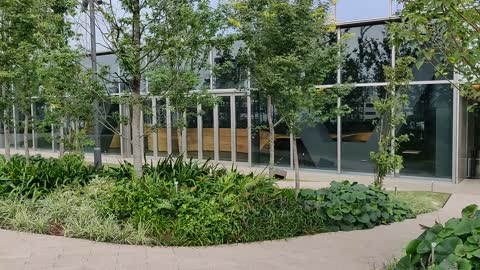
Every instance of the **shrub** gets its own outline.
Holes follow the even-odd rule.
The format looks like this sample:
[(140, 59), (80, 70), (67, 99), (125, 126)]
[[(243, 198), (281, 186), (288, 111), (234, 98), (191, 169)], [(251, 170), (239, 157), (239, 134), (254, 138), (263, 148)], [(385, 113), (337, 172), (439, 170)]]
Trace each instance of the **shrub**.
[(317, 211), (324, 220), (329, 230), (333, 231), (342, 230), (348, 231), (350, 230), (371, 228), (376, 225), (385, 224), (401, 221), (414, 216), (412, 211), (404, 204), (391, 199), (386, 192), (372, 186), (367, 186), (356, 183), (344, 182), (332, 182), (330, 187), (318, 190), (303, 190), (299, 195), (305, 211)]
[(37, 199), (57, 188), (73, 184), (78, 184), (83, 185), (93, 178), (96, 172), (93, 167), (85, 164), (82, 156), (74, 154), (69, 154), (60, 159), (48, 158), (43, 158), (39, 156), (30, 157), (30, 164), (27, 165), (25, 157), (17, 155), (13, 156), (10, 161), (6, 161), (3, 157), (0, 160), (0, 195), (4, 195), (8, 194)]
[[(116, 182), (109, 194), (104, 194), (107, 202), (102, 210), (111, 213), (122, 222), (129, 222), (135, 225), (142, 223), (146, 224), (151, 232), (162, 244), (191, 245), (207, 245), (239, 242), (244, 229), (247, 213), (259, 202), (274, 198), (280, 194), (271, 179), (259, 176), (241, 174), (236, 171), (229, 172), (206, 163), (202, 164), (193, 161), (185, 162), (180, 158), (176, 160), (169, 158), (155, 166), (148, 166), (142, 179), (130, 179), (126, 178)], [(121, 171), (129, 171), (129, 165), (124, 165)]]
[(435, 270), (448, 269), (480, 269), (480, 212), (477, 205), (470, 205), (463, 209), (462, 214), (462, 218), (452, 218), (443, 225), (438, 223), (431, 227), (426, 229), (418, 238), (410, 242), (406, 248), (406, 256), (399, 260), (395, 268), (396, 270), (425, 269)]

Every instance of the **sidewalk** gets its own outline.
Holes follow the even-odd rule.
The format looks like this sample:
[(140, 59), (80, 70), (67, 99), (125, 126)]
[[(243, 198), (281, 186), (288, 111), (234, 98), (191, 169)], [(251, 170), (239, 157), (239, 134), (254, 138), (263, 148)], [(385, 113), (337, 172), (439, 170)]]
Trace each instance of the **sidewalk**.
[(480, 196), (461, 194), (453, 194), (444, 208), (437, 212), (420, 216), (416, 219), (363, 231), (328, 233), (276, 241), (202, 248), (183, 248), (128, 246), (99, 243), (83, 240), (15, 232), (0, 230), (0, 269), (10, 270), (25, 269), (96, 269), (100, 270), (115, 269), (189, 269), (237, 269), (241, 270), (254, 269), (276, 270), (285, 269), (301, 269), (352, 270), (356, 269), (365, 270), (380, 269), (385, 261), (402, 255), (402, 250), (409, 241), (422, 233), (419, 224), (432, 225), (436, 219), (442, 222), (459, 215), (462, 208), (469, 204), (475, 203), (480, 204)]

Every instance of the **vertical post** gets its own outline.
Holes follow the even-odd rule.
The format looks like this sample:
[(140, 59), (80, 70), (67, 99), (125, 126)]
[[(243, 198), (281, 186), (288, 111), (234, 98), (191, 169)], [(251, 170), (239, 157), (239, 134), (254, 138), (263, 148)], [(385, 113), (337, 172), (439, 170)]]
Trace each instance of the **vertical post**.
[(12, 105), (12, 110), (13, 124), (14, 142), (14, 148), (16, 149), (18, 148), (17, 137), (17, 125), (16, 110), (16, 106), (14, 105)]
[(202, 112), (202, 105), (198, 103), (197, 108), (197, 142), (198, 148), (197, 146), (198, 156), (198, 160), (203, 160), (203, 119), (201, 114)]
[(216, 104), (213, 109), (214, 125), (214, 161), (218, 162), (220, 158), (219, 139), (219, 106)]
[(140, 126), (140, 132), (141, 140), (140, 147), (141, 145), (141, 150), (140, 150), (142, 158), (145, 156), (145, 152), (144, 139), (145, 135), (144, 128), (144, 110), (142, 109), (140, 116), (140, 121), (141, 119)]
[(172, 155), (172, 150), (173, 152), (172, 145), (172, 123), (170, 105), (170, 101), (167, 97), (166, 102), (166, 112), (167, 136), (167, 149), (168, 155)]
[(252, 153), (252, 120), (251, 122), (252, 116), (252, 112), (251, 99), (250, 90), (247, 95), (247, 122), (248, 142), (248, 163), (251, 168), (253, 166)]
[(157, 99), (156, 97), (152, 97), (152, 124), (153, 130), (152, 128), (153, 144), (153, 155), (155, 160), (159, 159), (158, 158), (158, 130), (157, 123), (158, 125), (157, 112)]
[(294, 167), (295, 154), (296, 148), (296, 147), (293, 145), (297, 143), (296, 142), (293, 135), (294, 134), (290, 134), (290, 167), (293, 171)]
[[(96, 33), (95, 12), (95, 8), (96, 0), (89, 0), (90, 24), (90, 28), (91, 48), (90, 53), (91, 57), (92, 79), (94, 83), (97, 81), (97, 67), (96, 44)], [(95, 143), (94, 152), (94, 166), (98, 169), (102, 167), (101, 147), (100, 132), (99, 118), (98, 111), (98, 101), (96, 98), (94, 101), (94, 139)]]
[[(337, 117), (337, 174), (341, 174), (342, 172), (342, 118), (339, 114)], [(341, 66), (339, 66), (337, 70), (337, 83), (340, 84), (342, 83), (341, 72)], [(337, 29), (337, 42), (340, 42), (341, 37), (341, 33), (340, 29)], [(337, 98), (337, 106), (339, 110), (341, 106), (341, 98)]]
[(231, 127), (231, 156), (232, 164), (236, 164), (236, 143), (237, 145), (236, 138), (236, 114), (235, 105), (236, 107), (235, 100), (235, 95), (231, 95), (230, 98), (230, 103)]
[(182, 145), (182, 149), (179, 149), (185, 158), (189, 157), (188, 156), (188, 150), (187, 131), (188, 133), (187, 127), (188, 123), (187, 122), (187, 113), (185, 112), (184, 111), (182, 115), (184, 126), (182, 129), (181, 136)]
[(32, 129), (32, 150), (35, 151), (36, 151), (37, 146), (36, 139), (36, 134), (35, 117), (35, 112), (34, 103), (33, 101), (31, 105)]
[[(52, 149), (51, 149), (54, 154), (55, 150), (55, 128), (54, 124), (51, 124), (51, 131), (52, 145)], [(50, 107), (50, 111), (53, 111), (53, 109), (54, 108)]]
[(393, 15), (393, 0), (387, 0), (388, 2), (388, 17), (392, 17)]

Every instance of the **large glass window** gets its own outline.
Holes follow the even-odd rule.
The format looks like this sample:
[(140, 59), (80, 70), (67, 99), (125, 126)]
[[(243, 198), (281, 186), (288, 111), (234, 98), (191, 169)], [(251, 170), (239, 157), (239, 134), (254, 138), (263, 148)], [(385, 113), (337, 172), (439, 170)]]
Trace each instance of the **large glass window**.
[(105, 119), (100, 127), (101, 129), (101, 148), (103, 153), (120, 154), (121, 152), (121, 137), (119, 134), (120, 130), (119, 115), (120, 114), (119, 105), (105, 102), (101, 106), (101, 114)]
[(298, 152), (300, 167), (307, 168), (327, 169), (336, 170), (337, 168), (337, 122), (336, 119), (325, 123), (320, 123), (312, 127), (305, 128), (297, 141)]
[(215, 76), (214, 81), (214, 88), (219, 89), (242, 88), (246, 86), (247, 75), (247, 71), (242, 67), (240, 59), (238, 59), (239, 52), (245, 47), (244, 43), (240, 41), (236, 41), (233, 45), (231, 49), (225, 49), (221, 50), (215, 49), (214, 51), (215, 55), (214, 60), (214, 72)]
[(341, 0), (337, 2), (336, 17), (337, 21), (341, 22), (358, 20), (362, 20), (383, 17), (387, 17), (389, 14), (389, 0)]
[(219, 144), (220, 160), (231, 160), (231, 133), (231, 105), (230, 96), (224, 96), (226, 97), (221, 97), (221, 101), (218, 106), (219, 106), (218, 114), (219, 122)]
[(153, 137), (153, 128), (152, 130), (153, 123), (152, 100), (151, 98), (147, 98), (144, 102), (143, 113), (143, 123), (144, 121), (143, 133), (144, 149), (145, 155), (152, 156), (153, 156), (153, 146), (149, 145), (149, 142), (152, 141)]
[[(166, 114), (167, 110), (166, 105), (166, 100), (162, 98), (156, 98), (156, 104), (157, 122), (155, 127), (156, 131), (152, 136), (157, 136), (158, 148), (158, 155), (163, 157), (168, 156), (167, 135), (167, 127)], [(149, 137), (148, 144), (153, 148), (153, 137)]]
[(354, 89), (342, 102), (349, 105), (352, 110), (352, 112), (342, 118), (342, 170), (354, 172), (364, 172), (373, 173), (373, 166), (370, 157), (370, 152), (378, 150), (378, 135), (375, 127), (378, 117), (373, 105), (373, 101), (384, 93), (384, 88), (378, 87), (360, 87)]
[[(436, 74), (435, 65), (438, 64), (438, 61), (427, 61), (418, 68), (417, 69), (417, 65), (412, 65), (412, 69), (414, 77), (414, 81), (423, 81), (444, 80), (453, 80), (453, 68), (449, 73), (445, 75), (440, 74)], [(399, 48), (399, 56), (401, 57), (410, 56), (418, 59), (418, 50), (414, 49), (410, 46), (404, 45)]]
[(188, 157), (198, 158), (198, 131), (197, 112), (197, 108), (195, 107), (193, 108), (189, 108), (188, 112), (187, 113), (187, 147), (188, 151), (187, 153)]
[(48, 109), (48, 107), (45, 103), (41, 102), (35, 102), (34, 107), (35, 112), (34, 113), (37, 123), (35, 126), (35, 135), (36, 145), (38, 149), (47, 150), (52, 150), (52, 146), (51, 125), (44, 122), (46, 113)]
[[(269, 163), (269, 133), (267, 113), (267, 99), (261, 96), (257, 93), (252, 94), (252, 155), (254, 164), (260, 164), (264, 165)], [(284, 123), (280, 123), (275, 128), (275, 141), (274, 145), (275, 165), (280, 166), (290, 166), (290, 135)], [(280, 116), (276, 113), (274, 113), (274, 122), (278, 122), (280, 120)]]
[(247, 100), (247, 96), (236, 96), (235, 99), (236, 121), (236, 157), (237, 161), (242, 162), (248, 162), (248, 121)]
[(358, 83), (381, 82), (385, 81), (384, 66), (391, 65), (391, 50), (386, 33), (386, 26), (383, 24), (379, 24), (375, 25), (367, 25), (342, 29), (342, 35), (351, 35), (347, 43), (346, 60), (342, 70), (342, 81), (345, 82)]
[(202, 133), (202, 137), (203, 147), (202, 145), (203, 153), (203, 158), (207, 160), (209, 159), (212, 160), (214, 159), (214, 116), (213, 109), (212, 107), (208, 107), (202, 106), (202, 124), (203, 128)]
[(452, 137), (453, 93), (450, 85), (447, 84), (443, 85), (424, 85), (412, 86), (409, 96), (409, 104), (405, 109), (407, 123), (399, 129), (399, 134), (409, 134), (410, 138), (408, 142), (404, 142), (401, 146), (400, 153), (404, 159), (404, 168), (401, 172), (402, 175), (423, 176), (427, 177), (450, 178), (452, 171)]

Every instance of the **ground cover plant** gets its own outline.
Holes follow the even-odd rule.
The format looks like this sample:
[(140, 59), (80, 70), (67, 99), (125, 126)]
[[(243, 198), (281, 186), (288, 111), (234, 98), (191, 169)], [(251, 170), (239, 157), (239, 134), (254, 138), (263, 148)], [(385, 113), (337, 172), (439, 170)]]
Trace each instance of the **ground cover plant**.
[(399, 191), (397, 192), (389, 191), (388, 194), (395, 200), (408, 203), (409, 208), (411, 208), (414, 214), (417, 215), (428, 213), (438, 210), (444, 206), (447, 201), (450, 197), (450, 193), (444, 193), (425, 191)]
[(363, 229), (372, 228), (377, 225), (386, 224), (401, 221), (405, 219), (414, 217), (413, 211), (403, 203), (392, 199), (388, 193), (373, 186), (366, 186), (361, 184), (346, 181), (342, 182), (332, 182), (330, 187), (315, 191), (311, 190), (304, 190), (300, 194), (304, 209), (306, 211), (319, 213), (322, 217), (330, 230), (335, 231), (342, 230), (349, 231), (357, 229)]
[[(22, 170), (6, 162), (1, 163), (0, 175), (6, 175), (10, 172), (24, 172), (21, 177), (10, 177), (18, 188), (12, 188), (3, 181), (0, 197), (0, 228), (80, 238), (117, 243), (151, 245), (200, 246), (279, 239), (329, 231), (371, 228), (376, 225), (399, 221), (413, 216), (412, 211), (383, 191), (374, 188), (346, 182), (332, 183), (332, 187), (316, 191), (310, 190), (303, 191), (300, 199), (296, 200), (295, 191), (278, 188), (273, 179), (263, 176), (244, 174), (208, 163), (202, 163), (181, 158), (167, 158), (155, 164), (144, 165), (142, 178), (136, 176), (134, 166), (127, 163), (95, 171), (78, 156), (67, 156), (59, 160), (36, 158)], [(29, 167), (39, 168), (38, 164), (48, 164), (53, 168), (58, 165), (66, 166), (57, 172), (40, 174)], [(33, 179), (46, 175), (45, 187), (39, 184), (30, 185), (29, 172), (35, 173)], [(15, 159), (12, 164), (23, 164)], [(340, 200), (331, 200), (336, 196)]]
[(422, 269), (436, 270), (451, 269), (480, 269), (480, 211), (477, 205), (470, 205), (463, 209), (461, 218), (453, 218), (449, 220), (444, 224), (437, 223), (427, 229), (416, 239), (411, 241), (406, 248), (406, 254), (403, 258), (399, 260), (394, 269), (398, 270), (413, 269), (411, 270)]

